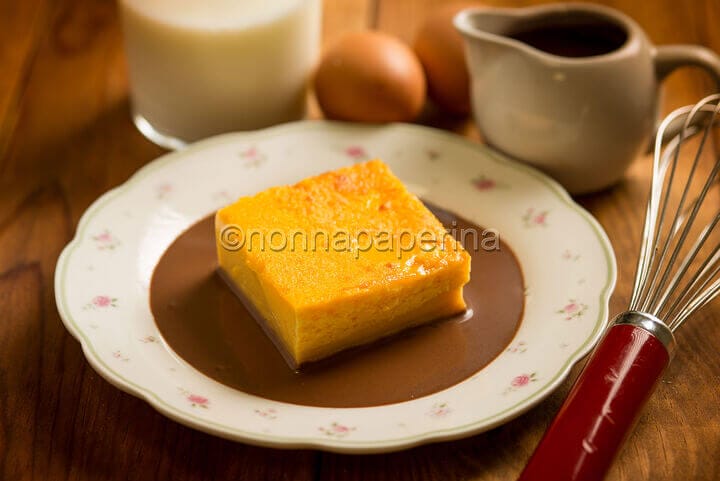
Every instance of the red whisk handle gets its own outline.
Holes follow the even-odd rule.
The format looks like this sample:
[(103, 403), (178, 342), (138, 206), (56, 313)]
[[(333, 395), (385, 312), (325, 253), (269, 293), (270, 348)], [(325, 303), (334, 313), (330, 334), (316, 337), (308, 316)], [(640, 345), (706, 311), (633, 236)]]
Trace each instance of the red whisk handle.
[(642, 408), (654, 389), (658, 380), (669, 362), (674, 348), (674, 339), (671, 331), (662, 322), (647, 314), (630, 311), (617, 317), (594, 352), (519, 479), (521, 481), (538, 481), (542, 480), (563, 481), (576, 480), (589, 481), (602, 480), (627, 434), (637, 419)]

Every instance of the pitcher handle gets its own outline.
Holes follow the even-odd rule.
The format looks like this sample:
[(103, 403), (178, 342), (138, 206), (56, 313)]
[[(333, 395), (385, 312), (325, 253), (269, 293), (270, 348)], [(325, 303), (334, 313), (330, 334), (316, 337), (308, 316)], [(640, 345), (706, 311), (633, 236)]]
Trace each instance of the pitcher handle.
[[(658, 80), (661, 81), (676, 69), (685, 66), (697, 66), (702, 68), (714, 79), (716, 86), (716, 91), (720, 93), (720, 56), (710, 49), (696, 45), (668, 45), (655, 47), (654, 55), (655, 70)], [(669, 126), (663, 139), (663, 143), (675, 137), (683, 127), (683, 123), (677, 123)], [(655, 144), (651, 142), (648, 148), (648, 152), (652, 152)]]
[(667, 45), (656, 47), (654, 54), (655, 68), (658, 79), (662, 80), (673, 71), (678, 68), (684, 66), (697, 66), (702, 68), (708, 72), (715, 80), (720, 91), (720, 58), (715, 52), (708, 48), (697, 45)]

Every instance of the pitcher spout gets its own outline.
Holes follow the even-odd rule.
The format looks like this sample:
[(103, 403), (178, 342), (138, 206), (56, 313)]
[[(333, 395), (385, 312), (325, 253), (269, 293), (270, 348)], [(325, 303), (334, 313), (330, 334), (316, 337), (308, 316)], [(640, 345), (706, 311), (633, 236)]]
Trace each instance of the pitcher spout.
[[(625, 45), (632, 32), (627, 31), (626, 25), (631, 25), (632, 21), (606, 7), (586, 4), (568, 3), (564, 4), (552, 4), (521, 8), (502, 8), (482, 7), (466, 9), (458, 13), (454, 19), (454, 26), (463, 35), (469, 54), (474, 55), (482, 54), (485, 59), (489, 53), (498, 50), (491, 47), (501, 47), (505, 50), (520, 52), (528, 59), (541, 60), (545, 63), (553, 60), (594, 56), (619, 50)], [(602, 44), (583, 45), (584, 41), (593, 36), (602, 40)]]
[[(497, 57), (509, 51), (524, 51), (529, 61), (535, 53), (525, 45), (511, 38), (510, 33), (525, 28), (529, 20), (529, 16), (537, 14), (536, 8), (512, 9), (504, 8), (478, 7), (463, 10), (456, 15), (453, 20), (454, 25), (464, 38), (469, 68), (471, 72), (478, 66), (485, 65)], [(478, 61), (482, 57), (482, 62)]]
[(456, 15), (453, 21), (456, 29), (468, 40), (478, 40), (492, 43), (501, 41), (509, 32), (515, 29), (519, 26), (520, 22), (524, 23), (526, 16), (522, 9), (495, 8), (489, 7), (477, 7), (463, 10)]

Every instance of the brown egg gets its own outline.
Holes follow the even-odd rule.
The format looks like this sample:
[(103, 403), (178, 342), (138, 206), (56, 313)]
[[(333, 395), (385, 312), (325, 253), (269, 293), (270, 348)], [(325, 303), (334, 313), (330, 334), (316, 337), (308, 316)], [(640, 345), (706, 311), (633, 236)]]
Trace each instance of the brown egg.
[(469, 76), (464, 55), (463, 39), (453, 26), (453, 17), (462, 9), (480, 5), (469, 3), (461, 3), (441, 7), (430, 14), (417, 33), (414, 44), (414, 49), (424, 68), (427, 80), (429, 95), (439, 107), (451, 113), (463, 115), (470, 112), (470, 93)]
[(318, 102), (326, 117), (332, 119), (366, 122), (410, 121), (416, 118), (424, 105), (426, 90), (425, 78), (421, 64), (411, 49), (397, 38), (382, 33), (365, 31), (345, 35), (326, 52), (315, 74), (314, 87)]

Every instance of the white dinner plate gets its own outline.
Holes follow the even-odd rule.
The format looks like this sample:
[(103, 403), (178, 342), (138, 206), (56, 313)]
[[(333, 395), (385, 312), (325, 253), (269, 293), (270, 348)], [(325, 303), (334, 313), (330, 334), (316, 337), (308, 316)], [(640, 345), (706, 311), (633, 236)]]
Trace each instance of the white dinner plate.
[[(516, 417), (549, 395), (566, 377), (572, 365), (590, 350), (601, 334), (608, 316), (608, 301), (617, 275), (612, 247), (599, 224), (556, 183), (539, 172), (453, 134), (415, 125), (364, 126), (308, 120), (255, 132), (222, 135), (166, 155), (139, 170), (129, 181), (102, 196), (83, 215), (75, 236), (59, 258), (55, 279), (57, 307), (68, 330), (79, 340), (90, 364), (113, 385), (145, 400), (163, 414), (185, 425), (229, 439), (267, 446), (291, 448), (308, 447), (351, 453), (391, 451), (428, 442), (458, 438), (487, 430)], [(522, 268), (526, 287), (526, 307), (516, 338), (493, 362), (469, 378), (443, 391), (402, 403), (362, 408), (326, 408), (302, 406), (267, 400), (229, 388), (201, 374), (176, 356), (164, 342), (150, 312), (148, 290), (154, 267), (167, 247), (189, 226), (238, 197), (373, 157), (381, 157), (410, 189), (427, 200), (482, 225), (495, 228), (514, 251)]]

